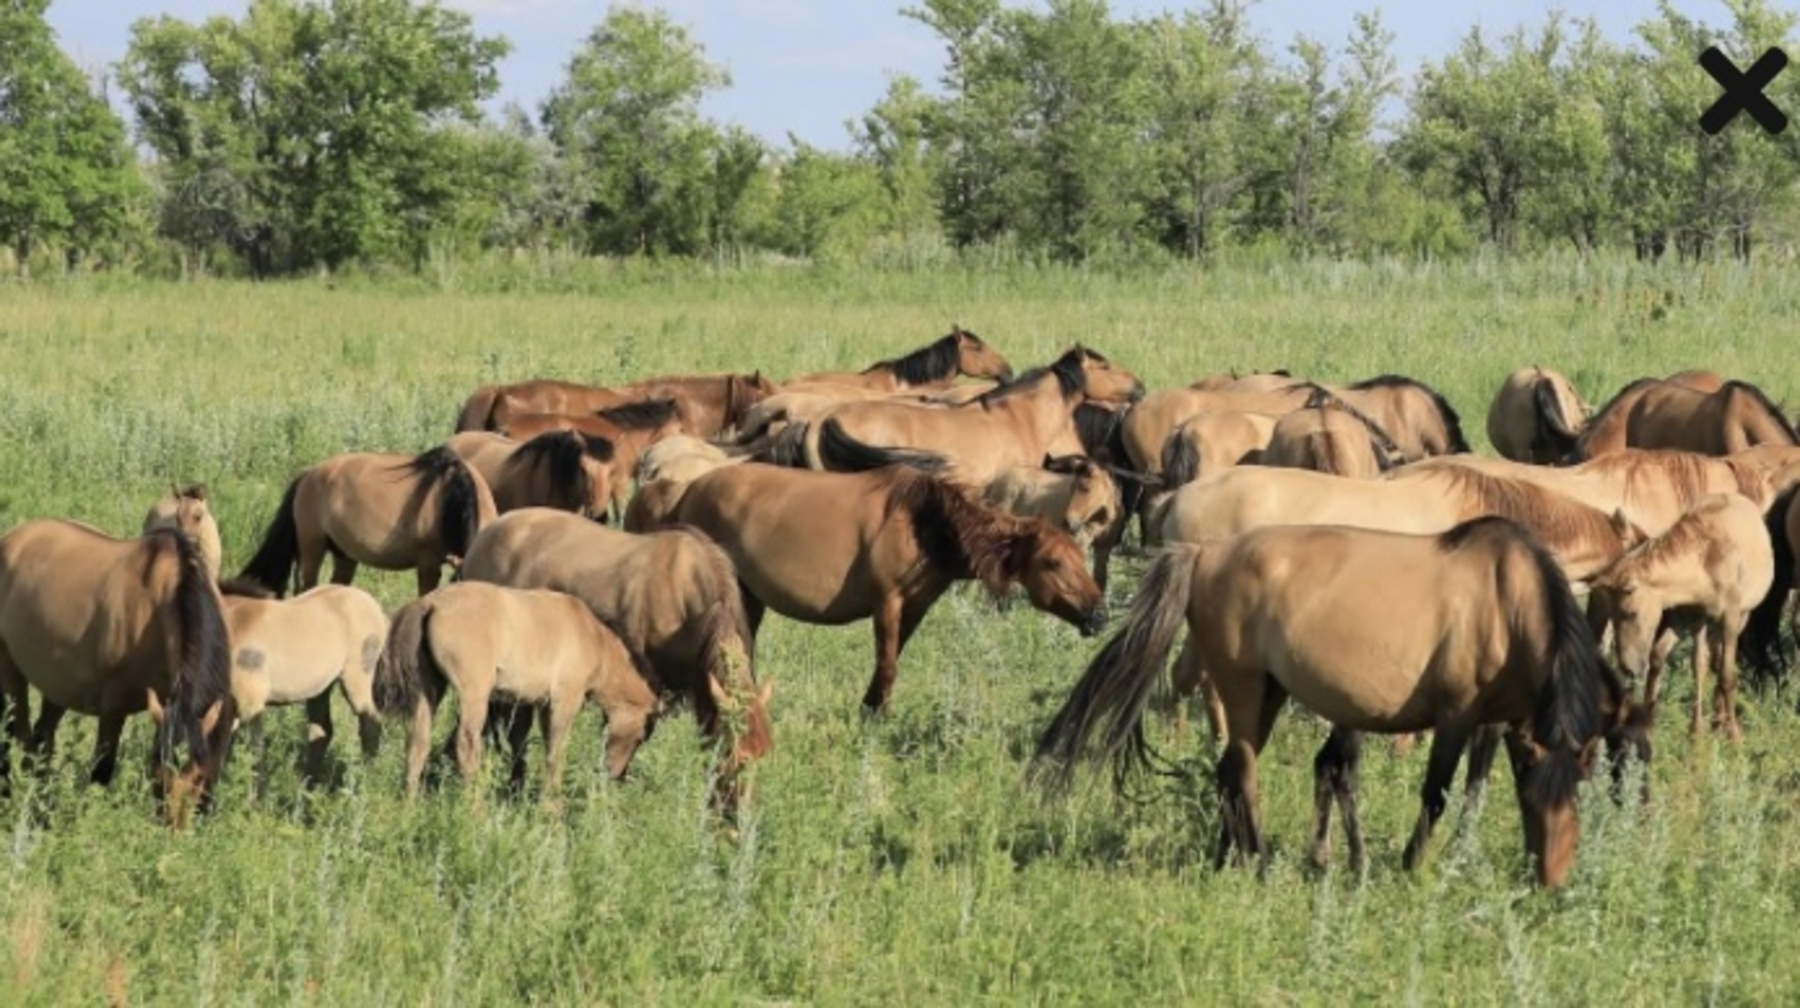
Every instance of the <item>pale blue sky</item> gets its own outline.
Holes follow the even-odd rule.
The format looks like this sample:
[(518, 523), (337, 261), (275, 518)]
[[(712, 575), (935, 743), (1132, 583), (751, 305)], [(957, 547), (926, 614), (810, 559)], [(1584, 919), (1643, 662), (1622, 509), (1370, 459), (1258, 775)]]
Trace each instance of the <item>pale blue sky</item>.
[[(790, 130), (808, 143), (839, 149), (848, 145), (844, 122), (865, 112), (882, 95), (890, 74), (903, 71), (933, 86), (943, 67), (943, 50), (929, 30), (899, 14), (903, 0), (667, 0), (659, 5), (694, 32), (712, 60), (728, 67), (734, 85), (706, 102), (705, 113), (721, 121), (738, 122), (769, 141), (784, 142)], [(1611, 37), (1627, 39), (1631, 26), (1655, 13), (1653, 0), (1391, 0), (1263, 0), (1250, 8), (1250, 20), (1256, 32), (1282, 50), (1299, 31), (1337, 45), (1349, 35), (1354, 12), (1377, 8), (1396, 39), (1393, 50), (1407, 76), (1423, 61), (1444, 54), (1474, 23), (1500, 34), (1522, 23), (1538, 23), (1553, 5), (1578, 18), (1594, 14)], [(533, 112), (559, 79), (575, 47), (605, 15), (607, 0), (445, 0), (446, 5), (470, 12), (480, 33), (506, 35), (515, 48), (501, 67), (501, 101), (517, 101)], [(215, 14), (242, 15), (246, 0), (53, 0), (49, 15), (64, 47), (86, 67), (112, 63), (122, 56), (133, 20), (164, 13), (194, 21)], [(1731, 20), (1722, 0), (1676, 0), (1676, 8), (1711, 25), (1724, 26)], [(1202, 5), (1168, 0), (1112, 0), (1116, 16), (1125, 17)]]

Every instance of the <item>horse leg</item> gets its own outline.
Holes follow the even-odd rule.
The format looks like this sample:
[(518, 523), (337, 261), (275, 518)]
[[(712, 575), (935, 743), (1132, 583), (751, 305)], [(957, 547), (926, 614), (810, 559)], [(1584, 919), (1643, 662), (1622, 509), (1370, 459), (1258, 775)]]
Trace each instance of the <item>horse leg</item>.
[(1362, 737), (1360, 732), (1334, 727), (1315, 757), (1315, 812), (1311, 859), (1320, 869), (1328, 865), (1330, 848), (1329, 824), (1331, 806), (1334, 799), (1342, 810), (1352, 869), (1360, 873), (1365, 865), (1363, 840), (1356, 814), (1355, 796)]
[(55, 738), (61, 721), (66, 714), (67, 709), (46, 699), (41, 699), (39, 716), (31, 731), (27, 746), (27, 754), (38, 767), (48, 767), (54, 758)]
[(1503, 725), (1484, 725), (1476, 729), (1469, 747), (1468, 762), (1465, 781), (1465, 808), (1475, 808), (1479, 805), (1496, 756), (1506, 729)]
[(366, 669), (353, 679), (348, 675), (340, 676), (339, 685), (345, 698), (358, 718), (359, 741), (365, 761), (372, 760), (378, 755), (383, 727), (379, 712), (375, 705), (372, 692), (372, 678)]
[[(568, 741), (574, 721), (581, 708), (583, 697), (579, 692), (572, 696), (553, 700), (539, 711), (545, 737), (546, 752), (544, 792), (547, 798), (553, 798), (560, 793), (560, 781)], [(611, 740), (609, 731), (608, 747), (610, 751)]]
[(408, 799), (416, 797), (423, 775), (430, 748), (430, 735), (435, 714), (432, 702), (422, 693), (416, 700), (407, 727), (405, 794)]
[(466, 782), (471, 782), (478, 773), (489, 704), (489, 696), (487, 691), (476, 688), (466, 688), (459, 698), (459, 721), (455, 736), (456, 756), (459, 770)]
[(29, 700), (28, 685), (4, 643), (0, 643), (0, 715), (6, 716), (7, 731), (0, 735), (0, 788), (4, 788), (10, 775), (9, 740), (24, 748), (29, 743)]
[(1245, 690), (1240, 703), (1229, 709), (1226, 749), (1215, 768), (1222, 801), (1222, 828), (1219, 846), (1215, 849), (1214, 867), (1222, 867), (1231, 846), (1236, 846), (1246, 856), (1254, 857), (1265, 868), (1270, 855), (1260, 827), (1256, 761), (1272, 730), (1275, 719), (1286, 699), (1286, 690), (1271, 676), (1260, 674), (1255, 685)]
[(745, 613), (748, 627), (752, 640), (757, 636), (762, 622), (766, 614), (766, 605), (752, 593), (740, 579), (739, 586), (740, 595)]
[(1403, 853), (1403, 865), (1408, 871), (1417, 867), (1433, 829), (1447, 806), (1447, 794), (1470, 734), (1468, 729), (1461, 725), (1439, 725), (1434, 731), (1425, 780), (1421, 790), (1422, 812), (1412, 836)]
[(1679, 641), (1678, 635), (1671, 630), (1662, 630), (1658, 635), (1651, 649), (1644, 684), (1645, 705), (1654, 707), (1660, 694), (1660, 682), (1666, 667), (1669, 656)]
[[(118, 744), (128, 714), (116, 704), (105, 704), (99, 716), (93, 760), (90, 772), (90, 783), (109, 786), (116, 772)], [(62, 716), (62, 708), (55, 708), (56, 714), (49, 720), (48, 733), (44, 740), (46, 754), (49, 751), (56, 724)], [(34, 730), (34, 743), (38, 732), (45, 728), (42, 716), (38, 728)], [(50, 715), (52, 707), (46, 703), (44, 715)], [(156, 758), (153, 744), (152, 759)]]
[(898, 658), (902, 645), (902, 625), (905, 614), (905, 599), (897, 592), (881, 599), (873, 615), (876, 657), (876, 667), (863, 700), (865, 712), (872, 715), (879, 715), (885, 711), (897, 671)]
[(1690, 734), (1697, 737), (1703, 731), (1705, 724), (1704, 712), (1706, 704), (1706, 681), (1712, 657), (1709, 636), (1704, 626), (1694, 634), (1693, 664), (1695, 676), (1693, 710), (1690, 726)]
[[(358, 562), (341, 552), (333, 552), (331, 583), (339, 585), (351, 585), (358, 567)], [(303, 591), (313, 585), (303, 585)], [(316, 573), (314, 583), (316, 585)]]
[(418, 595), (422, 597), (429, 594), (437, 588), (441, 582), (442, 574), (442, 562), (426, 562), (419, 565), (416, 570), (416, 576)]
[[(527, 758), (530, 732), (533, 721), (531, 708), (522, 704), (491, 705), (490, 722), (503, 722), (510, 762), (509, 775), (509, 792), (516, 796), (523, 795), (528, 779)], [(543, 717), (542, 726), (547, 742), (549, 737), (548, 707), (540, 707), (539, 712)]]
[(1716, 670), (1718, 679), (1714, 717), (1715, 726), (1722, 728), (1732, 743), (1741, 742), (1742, 732), (1735, 711), (1735, 699), (1737, 684), (1736, 651), (1738, 636), (1742, 629), (1744, 619), (1740, 614), (1730, 613), (1714, 627), (1715, 647), (1717, 658)]
[(303, 786), (311, 787), (318, 783), (325, 758), (333, 733), (330, 690), (326, 690), (305, 701), (305, 710), (307, 719), (306, 740), (303, 769)]

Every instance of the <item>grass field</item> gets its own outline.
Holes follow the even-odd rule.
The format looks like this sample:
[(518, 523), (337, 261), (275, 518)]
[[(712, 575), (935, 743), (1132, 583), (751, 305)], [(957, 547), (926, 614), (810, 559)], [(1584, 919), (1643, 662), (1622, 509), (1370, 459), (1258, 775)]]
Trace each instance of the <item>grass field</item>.
[[(614, 1004), (1331, 1003), (1785, 1003), (1800, 994), (1800, 846), (1791, 841), (1800, 794), (1800, 722), (1786, 693), (1747, 695), (1742, 747), (1685, 736), (1690, 687), (1677, 673), (1657, 741), (1650, 809), (1621, 809), (1592, 794), (1576, 874), (1563, 894), (1532, 891), (1507, 783), (1466, 823), (1454, 803), (1423, 872), (1399, 871), (1425, 757), (1370, 747), (1362, 801), (1373, 866), (1364, 879), (1304, 866), (1311, 758), (1324, 728), (1290, 711), (1262, 762), (1266, 822), (1278, 855), (1268, 875), (1208, 869), (1203, 852), (1216, 821), (1206, 790), (1169, 780), (1146, 806), (1114, 802), (1100, 774), (1087, 773), (1068, 800), (1047, 805), (1022, 788), (1024, 757), (1098, 644), (1020, 604), (1003, 613), (973, 591), (943, 601), (907, 650), (889, 718), (865, 724), (858, 703), (872, 660), (868, 627), (808, 628), (771, 617), (759, 646), (759, 675), (775, 680), (776, 754), (757, 771), (756, 798), (737, 843), (722, 840), (705, 815), (706, 758), (688, 717), (666, 720), (623, 787), (602, 780), (597, 714), (583, 714), (559, 811), (453, 786), (409, 806), (400, 800), (399, 725), (377, 762), (362, 765), (340, 710), (341, 779), (333, 792), (303, 793), (293, 771), (299, 712), (277, 713), (264, 755), (239, 747), (216, 817), (180, 836), (156, 825), (141, 771), (148, 723), (127, 729), (126, 768), (110, 794), (80, 785), (92, 724), (71, 717), (53, 774), (0, 805), (6, 869), (0, 888), (0, 1003)], [(208, 483), (232, 568), (244, 562), (294, 470), (345, 449), (421, 450), (443, 439), (464, 394), (477, 383), (542, 374), (608, 383), (659, 372), (762, 369), (772, 375), (867, 364), (965, 324), (1026, 367), (1082, 340), (1163, 388), (1221, 370), (1280, 367), (1327, 380), (1404, 372), (1444, 391), (1481, 447), (1486, 403), (1507, 370), (1532, 361), (1563, 368), (1595, 402), (1632, 377), (1703, 365), (1758, 382), (1778, 401), (1800, 402), (1790, 321), (1800, 314), (1800, 275), (1790, 269), (1679, 268), (1557, 259), (1513, 264), (1244, 266), (1133, 277), (1010, 268), (910, 274), (597, 268), (387, 283), (149, 286), (91, 281), (0, 289), (0, 520), (69, 515), (126, 534), (171, 480)], [(1199, 772), (1205, 735), (1177, 740), (1157, 721), (1158, 743)], [(363, 581), (391, 608), (406, 599), (411, 575), (373, 575)], [(1120, 612), (1138, 566), (1112, 589)]]

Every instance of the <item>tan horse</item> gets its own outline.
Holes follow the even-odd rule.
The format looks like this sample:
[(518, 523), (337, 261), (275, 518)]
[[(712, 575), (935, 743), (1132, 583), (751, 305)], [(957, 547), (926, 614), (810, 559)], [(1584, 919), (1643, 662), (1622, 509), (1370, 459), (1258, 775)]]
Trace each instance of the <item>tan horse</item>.
[(1454, 455), (1415, 463), (1390, 471), (1385, 478), (1392, 483), (1431, 478), (1431, 473), (1447, 468), (1464, 468), (1540, 486), (1573, 498), (1604, 512), (1622, 511), (1626, 519), (1652, 537), (1666, 530), (1700, 497), (1709, 493), (1738, 493), (1761, 505), (1771, 498), (1770, 488), (1760, 466), (1742, 463), (1734, 458), (1715, 458), (1682, 451), (1628, 449), (1569, 467), (1545, 467), (1474, 455)]
[(1080, 548), (1070, 536), (1038, 519), (1025, 520), (978, 504), (944, 480), (901, 467), (854, 474), (822, 473), (756, 464), (718, 469), (690, 483), (667, 520), (698, 528), (717, 541), (729, 556), (744, 587), (753, 630), (766, 608), (808, 624), (839, 625), (873, 618), (876, 654), (875, 671), (862, 702), (871, 713), (886, 709), (902, 650), (934, 603), (957, 581), (976, 579), (996, 595), (1020, 584), (1032, 605), (1079, 628), (1084, 636), (1097, 632), (1105, 619), (1104, 596), (1087, 572)]
[[(230, 690), (230, 640), (214, 578), (195, 539), (171, 529), (159, 529), (136, 539), (117, 539), (79, 522), (49, 519), (28, 520), (0, 537), (0, 689), (4, 690), (10, 738), (47, 763), (61, 719), (70, 710), (99, 718), (89, 779), (107, 785), (115, 774), (119, 740), (128, 716), (148, 708), (158, 724), (150, 764), (157, 803), (172, 826), (184, 825), (191, 811), (208, 807), (227, 755), (235, 712)], [(42, 702), (35, 726), (30, 718), (29, 687), (37, 687)], [(172, 765), (178, 743), (187, 747), (187, 761), (178, 768)]]
[(1268, 392), (1284, 389), (1303, 380), (1294, 378), (1286, 369), (1269, 372), (1261, 372), (1242, 375), (1231, 373), (1208, 376), (1188, 385), (1189, 389), (1205, 391)]
[(1118, 483), (1106, 468), (1084, 455), (1059, 456), (1046, 456), (1042, 466), (1011, 468), (989, 483), (982, 493), (983, 502), (1018, 516), (1041, 518), (1073, 536), (1077, 542), (1093, 551), (1093, 571), (1096, 584), (1104, 591), (1107, 583), (1111, 553), (1118, 545), (1125, 523)]
[(1307, 469), (1354, 478), (1372, 479), (1394, 467), (1395, 461), (1383, 447), (1386, 436), (1358, 413), (1328, 400), (1282, 416), (1274, 425), (1261, 454), (1261, 465)]
[(591, 415), (519, 414), (510, 418), (503, 432), (516, 439), (531, 439), (550, 431), (575, 431), (590, 439), (603, 439), (612, 446), (612, 456), (606, 464), (614, 514), (622, 514), (628, 500), (636, 469), (644, 452), (665, 439), (687, 433), (688, 429), (676, 401), (672, 399), (639, 401), (602, 409)]
[(521, 588), (547, 588), (575, 595), (599, 618), (648, 659), (666, 688), (692, 703), (703, 736), (722, 743), (714, 799), (729, 812), (744, 789), (739, 779), (742, 770), (774, 747), (767, 712), (769, 685), (758, 688), (752, 666), (753, 634), (738, 588), (738, 577), (724, 551), (693, 529), (676, 529), (645, 535), (628, 534), (560, 511), (527, 508), (500, 517), (477, 537), (462, 568), (462, 578)]
[(1256, 762), (1288, 697), (1337, 727), (1316, 761), (1314, 860), (1325, 861), (1330, 800), (1335, 794), (1345, 813), (1353, 865), (1361, 869), (1362, 843), (1354, 807), (1355, 747), (1333, 746), (1348, 733), (1434, 731), (1419, 819), (1402, 859), (1415, 868), (1447, 803), (1447, 792), (1465, 746), (1483, 726), (1506, 725), (1528, 856), (1543, 887), (1559, 888), (1573, 866), (1578, 838), (1577, 788), (1602, 737), (1617, 751), (1634, 727), (1625, 686), (1608, 667), (1557, 565), (1524, 529), (1504, 519), (1484, 517), (1435, 535), (1408, 535), (1340, 527), (1267, 528), (1239, 537), (1174, 547), (1151, 562), (1124, 628), (1097, 655), (1041, 738), (1033, 767), (1060, 784), (1096, 734), (1121, 786), (1149, 762), (1142, 717), (1184, 621), (1189, 631), (1188, 655), (1202, 666), (1224, 719), (1226, 748), (1215, 769), (1224, 813), (1214, 862), (1223, 863), (1232, 846), (1264, 861), (1268, 856), (1259, 820)]
[(676, 435), (664, 439), (646, 448), (640, 456), (635, 476), (640, 485), (661, 479), (687, 482), (715, 468), (740, 463), (749, 458), (749, 453), (740, 449), (729, 449), (689, 435)]
[(1151, 464), (1148, 475), (1157, 481), (1138, 497), (1137, 508), (1142, 542), (1147, 548), (1160, 542), (1160, 521), (1175, 491), (1181, 487), (1241, 465), (1260, 465), (1280, 414), (1233, 412), (1202, 412), (1183, 421), (1164, 443), (1159, 459)]
[(476, 533), (497, 514), (493, 497), (484, 479), (448, 447), (439, 447), (416, 456), (358, 453), (334, 456), (308, 469), (291, 481), (258, 549), (240, 575), (278, 594), (284, 595), (293, 574), (300, 592), (316, 586), (325, 554), (333, 555), (332, 582), (349, 585), (359, 564), (385, 570), (415, 570), (420, 595), (439, 585), (442, 565), (463, 557)]
[(1559, 372), (1534, 365), (1513, 372), (1504, 380), (1489, 408), (1486, 423), (1488, 437), (1496, 452), (1506, 459), (1537, 464), (1555, 464), (1566, 460), (1575, 449), (1577, 439), (1588, 418), (1588, 410), (1568, 378)]
[(1669, 531), (1632, 549), (1593, 582), (1590, 610), (1598, 624), (1612, 623), (1622, 666), (1633, 675), (1645, 678), (1645, 703), (1655, 705), (1658, 685), (1672, 639), (1665, 646), (1656, 640), (1664, 625), (1704, 631), (1695, 649), (1695, 703), (1691, 730), (1698, 734), (1703, 724), (1705, 680), (1709, 664), (1718, 672), (1713, 722), (1735, 742), (1742, 738), (1735, 710), (1738, 638), (1751, 611), (1765, 596), (1774, 580), (1775, 558), (1760, 509), (1740, 495), (1703, 496)]
[(221, 571), (222, 545), (216, 522), (210, 511), (205, 485), (192, 484), (185, 487), (172, 487), (169, 495), (159, 500), (150, 507), (142, 524), (141, 534), (164, 528), (180, 532), (189, 537), (199, 549), (209, 576), (217, 580)]
[(510, 430), (518, 414), (588, 415), (604, 409), (643, 401), (673, 399), (686, 431), (704, 437), (714, 437), (737, 425), (748, 408), (779, 389), (758, 373), (658, 377), (610, 388), (543, 379), (510, 385), (484, 386), (471, 395), (459, 415), (457, 430), (498, 430), (524, 436)]
[(973, 333), (954, 325), (950, 334), (901, 357), (879, 361), (859, 372), (822, 372), (796, 376), (782, 383), (783, 390), (796, 390), (811, 385), (848, 386), (886, 393), (914, 390), (931, 390), (949, 388), (959, 375), (980, 379), (992, 378), (1005, 382), (1012, 379), (1012, 368), (1005, 358)]
[(1160, 472), (1165, 445), (1184, 423), (1202, 414), (1245, 414), (1279, 416), (1303, 407), (1312, 394), (1310, 386), (1295, 385), (1291, 382), (1280, 389), (1255, 391), (1175, 389), (1152, 392), (1133, 407), (1120, 423), (1120, 439), (1126, 454), (1124, 463), (1141, 472)]
[(494, 432), (470, 431), (453, 435), (445, 445), (482, 477), (489, 487), (498, 513), (531, 506), (554, 507), (594, 519), (604, 518), (612, 498), (611, 464), (616, 454), (612, 441), (573, 430), (554, 430), (520, 441)]
[(358, 719), (360, 741), (364, 759), (373, 759), (379, 749), (381, 726), (372, 691), (373, 678), (389, 624), (381, 605), (368, 593), (347, 585), (320, 585), (292, 598), (280, 599), (261, 585), (235, 580), (221, 584), (225, 617), (232, 635), (231, 690), (236, 702), (239, 725), (248, 729), (256, 741), (263, 735), (263, 714), (268, 707), (304, 703), (308, 726), (304, 773), (309, 781), (319, 780), (332, 737), (331, 688), (336, 683)]
[(1557, 559), (1567, 579), (1582, 583), (1597, 575), (1645, 536), (1638, 528), (1572, 498), (1523, 481), (1492, 476), (1470, 469), (1444, 465), (1405, 481), (1362, 480), (1297, 469), (1244, 467), (1178, 490), (1164, 516), (1163, 541), (1195, 543), (1210, 538), (1234, 536), (1271, 525), (1335, 525), (1418, 534), (1437, 534), (1472, 518), (1495, 514), (1518, 522), (1531, 531)]
[(1581, 460), (1595, 458), (1626, 448), (1679, 449), (1715, 456), (1729, 455), (1761, 444), (1800, 445), (1800, 437), (1775, 405), (1756, 386), (1740, 381), (1727, 381), (1715, 392), (1702, 392), (1675, 382), (1641, 379), (1629, 385), (1595, 415), (1578, 439), (1574, 455)]
[(855, 472), (902, 462), (929, 470), (947, 469), (947, 475), (966, 486), (979, 489), (1007, 468), (1035, 463), (1047, 454), (1060, 455), (1082, 451), (1072, 414), (1085, 401), (1124, 403), (1142, 394), (1142, 384), (1135, 376), (1093, 351), (1077, 345), (1049, 366), (1024, 373), (1013, 382), (960, 407), (943, 408), (887, 402), (850, 403), (836, 409), (806, 432), (806, 459), (808, 468)]
[(1451, 455), (1470, 452), (1470, 447), (1462, 431), (1458, 414), (1442, 395), (1423, 383), (1402, 376), (1388, 374), (1343, 386), (1315, 382), (1315, 388), (1322, 388), (1368, 419), (1396, 445), (1394, 462), (1409, 462), (1432, 456)]
[(577, 597), (553, 590), (512, 588), (477, 582), (460, 582), (408, 603), (396, 613), (377, 675), (376, 690), (383, 714), (407, 718), (406, 796), (416, 796), (424, 771), (435, 710), (448, 687), (457, 694), (459, 711), (453, 751), (465, 781), (477, 775), (490, 701), (537, 707), (545, 743), (545, 794), (558, 792), (568, 734), (585, 700), (602, 709), (607, 721), (606, 758), (609, 776), (622, 781), (639, 746), (649, 737), (659, 706), (659, 682), (644, 656), (634, 652)]

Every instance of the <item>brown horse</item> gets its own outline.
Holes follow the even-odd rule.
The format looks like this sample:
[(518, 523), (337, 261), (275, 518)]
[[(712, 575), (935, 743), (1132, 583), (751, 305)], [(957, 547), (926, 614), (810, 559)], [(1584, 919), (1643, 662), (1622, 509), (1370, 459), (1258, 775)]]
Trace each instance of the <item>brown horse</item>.
[(1486, 423), (1488, 437), (1496, 452), (1506, 459), (1537, 464), (1553, 464), (1563, 461), (1573, 452), (1580, 432), (1587, 421), (1588, 407), (1584, 404), (1567, 377), (1557, 371), (1533, 365), (1513, 372), (1505, 379), (1490, 406)]
[(613, 496), (611, 466), (616, 450), (611, 440), (573, 430), (552, 430), (521, 441), (494, 432), (470, 431), (453, 435), (445, 445), (482, 477), (489, 487), (498, 513), (530, 506), (550, 507), (570, 511), (592, 519), (603, 519)]
[(1240, 375), (1231, 373), (1208, 376), (1192, 383), (1187, 388), (1200, 391), (1268, 392), (1283, 389), (1296, 383), (1296, 379), (1286, 369)]
[(1011, 468), (987, 485), (982, 494), (983, 502), (1018, 516), (1041, 518), (1074, 536), (1077, 542), (1093, 551), (1093, 572), (1096, 583), (1104, 592), (1108, 578), (1111, 554), (1123, 534), (1125, 515), (1122, 509), (1118, 482), (1105, 467), (1084, 455), (1046, 456), (1041, 466)]
[(1279, 418), (1269, 435), (1260, 460), (1262, 465), (1306, 469), (1354, 478), (1372, 479), (1394, 467), (1395, 461), (1383, 446), (1387, 436), (1359, 413), (1328, 398)]
[(321, 585), (289, 599), (279, 599), (261, 585), (235, 579), (221, 584), (225, 617), (232, 638), (231, 687), (240, 726), (247, 727), (258, 741), (263, 733), (263, 714), (268, 707), (304, 703), (307, 721), (307, 741), (304, 771), (307, 781), (318, 781), (332, 737), (331, 688), (336, 683), (358, 719), (361, 747), (365, 759), (372, 759), (378, 751), (382, 729), (371, 689), (389, 622), (379, 602), (366, 592), (348, 585)]
[(880, 361), (859, 372), (820, 372), (796, 376), (782, 383), (783, 390), (790, 391), (813, 385), (848, 386), (885, 393), (913, 390), (931, 390), (949, 388), (959, 375), (980, 379), (993, 378), (1005, 383), (1013, 377), (1012, 368), (1005, 358), (973, 333), (954, 324), (950, 333), (926, 346), (900, 357)]
[(457, 430), (509, 430), (516, 414), (588, 415), (607, 408), (648, 400), (673, 399), (687, 431), (701, 437), (714, 437), (737, 425), (748, 407), (779, 390), (758, 372), (747, 375), (738, 373), (688, 376), (662, 376), (611, 388), (604, 388), (544, 379), (509, 385), (484, 386), (471, 395), (459, 415)]
[(493, 497), (483, 478), (449, 448), (441, 446), (416, 456), (356, 453), (335, 456), (309, 468), (290, 482), (258, 549), (240, 575), (282, 596), (293, 576), (299, 592), (316, 586), (325, 554), (333, 555), (332, 582), (349, 585), (360, 563), (383, 570), (415, 570), (420, 595), (438, 586), (442, 566), (464, 556), (475, 534), (497, 514)]
[(822, 473), (756, 464), (714, 470), (691, 483), (665, 520), (693, 526), (715, 539), (731, 558), (744, 589), (753, 631), (767, 608), (807, 624), (838, 625), (873, 618), (877, 664), (863, 701), (870, 713), (886, 709), (902, 650), (933, 604), (957, 581), (976, 579), (996, 595), (1021, 584), (1032, 605), (1079, 628), (1084, 636), (1097, 632), (1105, 619), (1104, 596), (1087, 572), (1080, 548), (1070, 536), (1039, 519), (1026, 520), (972, 502), (961, 490), (940, 479), (899, 466), (863, 473)]
[(1800, 445), (1800, 437), (1775, 405), (1756, 386), (1740, 381), (1727, 381), (1716, 391), (1702, 392), (1678, 383), (1653, 379), (1641, 379), (1629, 385), (1595, 415), (1577, 441), (1572, 457), (1577, 460), (1596, 458), (1626, 448), (1679, 449), (1715, 456), (1729, 455), (1761, 444)]
[[(70, 710), (99, 718), (90, 780), (110, 784), (116, 769), (118, 745), (127, 717), (148, 707), (158, 726), (150, 762), (157, 803), (172, 826), (185, 824), (191, 810), (207, 808), (227, 755), (235, 713), (229, 676), (230, 640), (214, 578), (195, 539), (172, 529), (158, 529), (135, 539), (116, 539), (82, 523), (51, 519), (26, 521), (0, 537), (0, 689), (4, 690), (10, 738), (47, 762), (61, 718)], [(42, 696), (39, 717), (31, 724), (28, 690), (34, 685)], [(178, 743), (186, 746), (187, 760), (179, 769), (172, 765)], [(8, 766), (0, 752), (0, 776)]]
[(1529, 857), (1540, 885), (1558, 889), (1573, 866), (1578, 837), (1577, 790), (1599, 740), (1624, 741), (1632, 708), (1621, 680), (1609, 669), (1557, 565), (1524, 529), (1504, 519), (1483, 517), (1436, 535), (1411, 535), (1338, 527), (1267, 528), (1239, 537), (1174, 547), (1151, 562), (1124, 628), (1097, 655), (1041, 738), (1032, 769), (1061, 785), (1096, 733), (1121, 787), (1150, 761), (1141, 719), (1184, 621), (1189, 631), (1188, 651), (1201, 663), (1226, 719), (1226, 748), (1215, 770), (1224, 808), (1215, 862), (1222, 865), (1232, 846), (1267, 861), (1259, 818), (1256, 762), (1288, 697), (1338, 727), (1316, 761), (1314, 859), (1324, 861), (1330, 800), (1334, 793), (1345, 810), (1353, 863), (1361, 868), (1362, 844), (1354, 812), (1355, 746), (1333, 746), (1348, 732), (1434, 732), (1418, 821), (1402, 860), (1415, 868), (1447, 801), (1447, 792), (1464, 747), (1483, 725), (1505, 725)]
[[(610, 777), (622, 781), (639, 746), (649, 737), (659, 708), (660, 682), (642, 654), (633, 651), (577, 598), (559, 591), (510, 588), (476, 581), (452, 584), (403, 606), (395, 615), (377, 675), (376, 691), (383, 714), (408, 718), (405, 790), (409, 798), (417, 794), (425, 766), (435, 710), (448, 687), (458, 696), (458, 719), (453, 750), (465, 781), (477, 774), (490, 701), (536, 706), (545, 740), (545, 794), (557, 793), (569, 731), (585, 699), (601, 708), (607, 721), (606, 759)], [(529, 719), (514, 716), (513, 726), (529, 726)], [(515, 787), (523, 784), (522, 774), (515, 772)]]
[(727, 811), (734, 809), (742, 790), (740, 771), (773, 749), (767, 710), (769, 685), (758, 688), (753, 669), (753, 633), (738, 589), (738, 577), (724, 551), (693, 529), (677, 529), (636, 536), (559, 511), (527, 508), (502, 516), (476, 537), (462, 568), (462, 578), (522, 588), (547, 588), (575, 595), (603, 622), (648, 659), (667, 689), (692, 703), (703, 736), (722, 743), (714, 799)]
[(948, 469), (948, 476), (969, 487), (980, 488), (1006, 468), (1035, 463), (1045, 455), (1073, 454), (1082, 450), (1072, 414), (1085, 401), (1123, 403), (1142, 395), (1142, 382), (1092, 350), (1077, 345), (1049, 366), (1028, 371), (1011, 383), (960, 407), (930, 407), (892, 402), (861, 402), (845, 404), (808, 429), (805, 440), (808, 468), (856, 472), (902, 462), (929, 470)]
[(1599, 631), (1607, 622), (1613, 625), (1622, 666), (1634, 676), (1644, 677), (1646, 705), (1656, 704), (1657, 688), (1673, 635), (1665, 646), (1657, 641), (1664, 626), (1704, 631), (1695, 648), (1695, 704), (1691, 730), (1697, 733), (1702, 729), (1705, 681), (1709, 664), (1719, 672), (1713, 721), (1735, 742), (1742, 737), (1735, 711), (1738, 638), (1752, 609), (1766, 597), (1774, 578), (1775, 558), (1760, 508), (1737, 494), (1701, 497), (1669, 531), (1630, 550), (1593, 582), (1590, 612)]
[(628, 500), (636, 469), (644, 452), (660, 441), (689, 432), (677, 402), (671, 398), (639, 401), (605, 408), (586, 416), (551, 414), (518, 414), (509, 419), (502, 433), (520, 440), (535, 438), (549, 431), (575, 431), (590, 439), (603, 439), (612, 446), (612, 457), (607, 461), (608, 481), (614, 513), (621, 515)]

